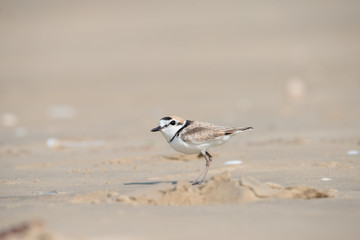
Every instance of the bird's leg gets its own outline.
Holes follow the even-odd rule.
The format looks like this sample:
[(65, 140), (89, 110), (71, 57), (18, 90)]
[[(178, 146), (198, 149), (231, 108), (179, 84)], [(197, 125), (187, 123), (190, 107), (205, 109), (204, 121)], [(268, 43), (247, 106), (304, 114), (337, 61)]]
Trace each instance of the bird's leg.
[[(197, 178), (193, 181), (192, 185), (195, 185), (200, 184), (205, 181), (207, 173), (209, 169), (211, 161), (212, 156), (207, 152), (201, 154), (204, 156), (204, 157), (206, 161), (206, 165), (205, 166)], [(198, 180), (201, 178), (201, 179), (199, 182)]]
[(204, 174), (202, 179), (201, 180), (199, 184), (205, 181), (206, 180), (206, 176), (210, 167), (211, 161), (212, 161), (212, 157), (206, 150), (206, 156), (209, 158), (207, 158), (204, 156), (206, 160), (206, 170)]
[(198, 181), (199, 179), (204, 173), (207, 167), (206, 165), (202, 170), (200, 174), (198, 176), (192, 183), (192, 185), (195, 185), (200, 184), (200, 181)]

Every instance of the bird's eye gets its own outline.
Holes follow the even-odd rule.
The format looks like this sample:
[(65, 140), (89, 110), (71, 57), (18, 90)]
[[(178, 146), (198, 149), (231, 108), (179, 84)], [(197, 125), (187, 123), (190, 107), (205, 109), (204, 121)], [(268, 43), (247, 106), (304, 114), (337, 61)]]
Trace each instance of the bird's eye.
[(170, 122), (171, 125), (175, 125), (176, 122), (174, 120)]

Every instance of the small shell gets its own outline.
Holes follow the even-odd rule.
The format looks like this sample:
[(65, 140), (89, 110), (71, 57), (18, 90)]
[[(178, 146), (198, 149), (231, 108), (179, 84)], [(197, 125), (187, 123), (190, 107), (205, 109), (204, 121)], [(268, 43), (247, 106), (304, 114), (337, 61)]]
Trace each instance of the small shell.
[(226, 165), (238, 165), (244, 163), (240, 160), (229, 160), (231, 161), (227, 161), (223, 164)]
[(320, 181), (330, 181), (332, 179), (325, 177), (320, 179), (322, 180)]
[(360, 153), (356, 150), (349, 150), (347, 153), (347, 155), (357, 155)]

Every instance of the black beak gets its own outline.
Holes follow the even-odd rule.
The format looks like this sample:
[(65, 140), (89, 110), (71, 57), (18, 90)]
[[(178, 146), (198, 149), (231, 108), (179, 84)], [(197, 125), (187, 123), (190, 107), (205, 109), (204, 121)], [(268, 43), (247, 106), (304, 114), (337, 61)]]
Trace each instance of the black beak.
[(156, 132), (161, 130), (163, 128), (159, 126), (157, 127), (152, 129), (151, 132)]

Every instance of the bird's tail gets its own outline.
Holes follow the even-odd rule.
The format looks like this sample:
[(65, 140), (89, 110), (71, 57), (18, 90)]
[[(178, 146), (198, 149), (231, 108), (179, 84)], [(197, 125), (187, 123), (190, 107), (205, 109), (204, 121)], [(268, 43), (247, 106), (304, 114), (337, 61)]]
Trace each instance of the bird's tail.
[(225, 135), (235, 134), (245, 131), (255, 129), (252, 127), (246, 127), (242, 128), (235, 128), (225, 131)]
[(238, 128), (235, 130), (240, 131), (252, 130), (255, 128), (251, 127), (246, 127), (244, 128)]

